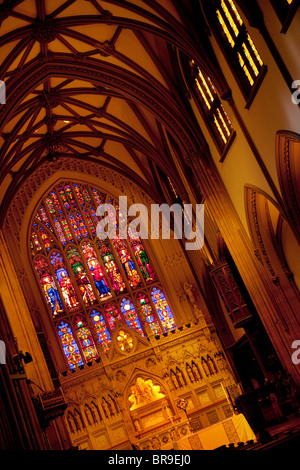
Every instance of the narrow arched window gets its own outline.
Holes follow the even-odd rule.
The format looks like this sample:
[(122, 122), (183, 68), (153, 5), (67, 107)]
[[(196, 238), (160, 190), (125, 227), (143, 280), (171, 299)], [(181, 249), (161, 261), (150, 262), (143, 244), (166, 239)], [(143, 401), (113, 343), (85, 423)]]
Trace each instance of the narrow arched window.
[(243, 93), (249, 104), (253, 97), (253, 91), (260, 82), (260, 80), (263, 76), (266, 69), (256, 46), (245, 25), (238, 9), (233, 0), (213, 0), (211, 9), (213, 7), (212, 20), (221, 46), (225, 54), (233, 72)]
[(171, 330), (172, 329), (176, 327), (175, 322), (171, 311), (167, 301), (166, 300), (164, 293), (158, 287), (155, 287), (151, 290), (151, 294), (152, 298), (155, 308), (158, 313), (159, 318), (165, 331)]
[(100, 360), (101, 350), (108, 354), (113, 335), (118, 321), (143, 336), (150, 334), (159, 334), (175, 327), (175, 321), (170, 307), (162, 290), (151, 260), (140, 238), (122, 237), (101, 240), (97, 235), (97, 226), (100, 220), (96, 213), (100, 204), (111, 203), (111, 215), (118, 214), (117, 220), (123, 221), (117, 202), (91, 185), (68, 181), (61, 182), (52, 188), (42, 199), (32, 222), (29, 239), (29, 250), (36, 275), (49, 312), (56, 326), (61, 343), (70, 368), (81, 367), (95, 359)]
[(77, 366), (82, 366), (83, 363), (79, 349), (74, 337), (72, 330), (69, 324), (63, 321), (58, 324), (58, 331), (63, 348), (70, 367), (72, 370)]
[(193, 88), (196, 96), (196, 101), (199, 105), (202, 115), (221, 155), (225, 153), (225, 149), (227, 150), (235, 134), (232, 124), (221, 102), (215, 87), (212, 82), (209, 76), (197, 66), (193, 59), (190, 62), (190, 66), (192, 77)]
[(80, 345), (86, 361), (88, 363), (92, 361), (92, 359), (97, 359), (99, 356), (96, 348), (94, 342), (91, 332), (87, 326), (87, 324), (80, 315), (75, 318), (75, 326), (77, 337), (79, 341)]

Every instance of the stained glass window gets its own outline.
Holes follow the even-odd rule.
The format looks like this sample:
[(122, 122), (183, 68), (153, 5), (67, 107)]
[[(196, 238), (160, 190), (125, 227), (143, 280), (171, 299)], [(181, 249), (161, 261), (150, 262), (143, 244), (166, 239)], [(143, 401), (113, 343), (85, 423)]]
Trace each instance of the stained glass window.
[(116, 320), (122, 320), (122, 318), (120, 312), (118, 308), (115, 304), (108, 303), (107, 305), (106, 303), (105, 311), (106, 317), (108, 321), (111, 331), (113, 331), (115, 327), (115, 324)]
[(104, 316), (104, 315), (99, 312), (100, 311), (94, 309), (92, 312), (91, 317), (94, 323), (94, 327), (97, 334), (99, 343), (100, 343), (103, 348), (105, 353), (108, 353), (111, 340), (111, 336), (105, 321)]
[(159, 288), (155, 287), (151, 290), (151, 294), (154, 305), (159, 315), (160, 320), (162, 324), (166, 331), (176, 327), (175, 322), (169, 306), (166, 300), (164, 293)]
[(84, 267), (83, 262), (76, 248), (69, 247), (66, 253), (71, 265), (72, 269), (74, 273), (75, 279), (83, 300), (85, 304), (90, 305), (96, 302), (96, 297), (93, 290), (90, 280)]
[(155, 314), (154, 313), (153, 309), (148, 297), (143, 293), (139, 293), (137, 296), (137, 299), (141, 307), (142, 312), (144, 317), (146, 321), (146, 326), (150, 327), (152, 331), (155, 335), (159, 335), (162, 331), (158, 320)]
[(222, 43), (230, 61), (231, 61), (240, 83), (245, 94), (249, 96), (251, 89), (255, 83), (263, 68), (263, 61), (252, 39), (245, 26), (245, 25), (233, 0), (217, 0), (215, 13), (217, 19), (217, 23), (223, 39)]
[(141, 327), (140, 321), (136, 312), (133, 304), (129, 299), (125, 298), (123, 298), (121, 304), (121, 309), (126, 322), (130, 327), (143, 335), (144, 335), (143, 331)]
[(68, 310), (73, 310), (78, 309), (79, 303), (75, 289), (71, 279), (65, 265), (62, 254), (58, 252), (52, 252), (50, 256), (50, 260), (53, 266), (55, 274), (56, 274), (56, 278), (60, 287), (65, 304)]
[(216, 90), (210, 78), (197, 66), (193, 60), (190, 63), (191, 69), (198, 100), (202, 113), (215, 140), (220, 151), (223, 151), (226, 145), (229, 141), (234, 132), (232, 124), (220, 100)]
[(37, 253), (42, 251), (42, 247), (38, 236), (36, 231), (34, 230), (32, 230), (31, 239), (31, 250), (33, 255), (35, 255)]
[(79, 339), (80, 344), (87, 363), (94, 359), (98, 358), (98, 354), (90, 331), (82, 317), (77, 316), (75, 320), (75, 325), (77, 336)]
[[(157, 285), (158, 279), (152, 263), (141, 239), (122, 238), (99, 240), (96, 230), (99, 219), (96, 213), (98, 205), (108, 202), (114, 205), (116, 214), (120, 213), (117, 203), (109, 196), (86, 184), (71, 182), (61, 182), (51, 189), (40, 202), (38, 210), (33, 220), (29, 240), (29, 247), (32, 257), (33, 266), (47, 306), (55, 324), (66, 358), (71, 369), (100, 359), (100, 349), (107, 355), (115, 332), (120, 336), (119, 345), (122, 350), (129, 352), (133, 346), (132, 336), (127, 333), (128, 327), (138, 335), (160, 334), (174, 327), (175, 323), (169, 306), (161, 288), (155, 287), (156, 299), (152, 293), (154, 281)], [(118, 324), (127, 328), (116, 328)]]
[(71, 328), (68, 323), (63, 321), (58, 324), (58, 331), (64, 351), (68, 361), (70, 367), (72, 370), (75, 366), (79, 366), (84, 365), (79, 351), (79, 349), (73, 335)]

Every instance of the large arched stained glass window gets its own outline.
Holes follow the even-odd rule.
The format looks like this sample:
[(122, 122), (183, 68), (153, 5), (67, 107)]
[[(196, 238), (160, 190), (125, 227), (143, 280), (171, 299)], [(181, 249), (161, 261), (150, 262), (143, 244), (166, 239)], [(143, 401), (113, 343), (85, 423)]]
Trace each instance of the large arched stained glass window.
[[(79, 367), (101, 357), (101, 351), (108, 354), (116, 324), (123, 324), (142, 336), (161, 334), (176, 327), (170, 307), (160, 286), (152, 263), (141, 239), (132, 237), (100, 240), (95, 232), (100, 219), (97, 215), (98, 206), (109, 202), (114, 206), (116, 214), (119, 216), (119, 208), (117, 203), (107, 195), (101, 193), (97, 188), (77, 182), (67, 182), (57, 183), (41, 201), (32, 223), (29, 242), (29, 248), (37, 277), (50, 314), (55, 324), (70, 368)], [(123, 221), (122, 215), (116, 219)]]

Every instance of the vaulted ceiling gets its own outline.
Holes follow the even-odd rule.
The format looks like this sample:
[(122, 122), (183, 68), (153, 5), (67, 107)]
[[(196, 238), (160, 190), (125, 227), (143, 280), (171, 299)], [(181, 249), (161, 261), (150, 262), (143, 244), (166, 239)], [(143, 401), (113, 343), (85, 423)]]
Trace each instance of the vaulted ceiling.
[(192, 118), (182, 117), (185, 105), (185, 92), (178, 80), (174, 58), (178, 50), (189, 56), (202, 60), (201, 48), (186, 25), (182, 23), (180, 16), (171, 0), (135, 0), (129, 1), (71, 0), (0, 0), (0, 79), (6, 83), (7, 103), (0, 106), (0, 187), (1, 201), (8, 200), (21, 180), (43, 161), (58, 158), (63, 155), (95, 159), (119, 170), (145, 187), (153, 188), (155, 178), (153, 169), (156, 165), (176, 180), (176, 171), (166, 140), (168, 132), (187, 150), (192, 151), (197, 147), (198, 130)]

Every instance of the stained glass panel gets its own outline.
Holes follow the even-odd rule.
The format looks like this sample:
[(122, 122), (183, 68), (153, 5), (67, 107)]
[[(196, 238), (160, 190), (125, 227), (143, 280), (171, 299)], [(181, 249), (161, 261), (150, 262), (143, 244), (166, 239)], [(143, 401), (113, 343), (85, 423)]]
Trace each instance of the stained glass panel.
[(133, 304), (129, 299), (125, 298), (123, 298), (121, 304), (121, 309), (126, 322), (130, 328), (131, 328), (138, 332), (142, 335), (144, 336), (144, 334), (138, 317)]
[(111, 341), (111, 337), (103, 316), (98, 310), (94, 309), (92, 311), (91, 317), (93, 321), (95, 330), (97, 334), (99, 342), (102, 346), (104, 350), (105, 353), (107, 353), (109, 349)]
[(200, 93), (199, 99), (201, 107), (209, 125), (219, 142), (221, 137), (221, 143), (220, 148), (223, 149), (225, 144), (227, 144), (229, 138), (233, 132), (233, 128), (228, 116), (223, 107), (217, 94), (212, 82), (208, 76), (204, 76), (199, 67), (195, 68), (194, 61), (191, 61), (191, 66), (193, 69), (195, 76), (195, 82), (197, 89)]
[(74, 208), (77, 206), (76, 201), (74, 198), (72, 191), (71, 186), (67, 184), (66, 186), (65, 184), (65, 192), (67, 196), (69, 203), (70, 201), (70, 206)]
[(148, 282), (153, 280), (156, 278), (154, 270), (151, 264), (150, 263), (148, 256), (140, 240), (134, 241), (136, 240), (132, 240), (131, 243), (132, 243), (133, 251), (139, 267), (143, 276), (147, 283)]
[(49, 197), (48, 196), (45, 200), (48, 210), (50, 213), (51, 214), (55, 213), (55, 208), (53, 204), (52, 199)]
[(73, 335), (71, 328), (68, 323), (62, 321), (58, 326), (58, 331), (64, 351), (68, 361), (70, 368), (73, 369), (77, 366), (84, 365), (76, 342)]
[(78, 252), (76, 248), (69, 247), (66, 253), (73, 271), (77, 285), (82, 296), (83, 300), (86, 305), (91, 305), (96, 302), (96, 297), (93, 290), (92, 286), (85, 270), (82, 259)]
[(169, 330), (176, 327), (175, 322), (169, 306), (162, 291), (156, 287), (155, 287), (151, 290), (151, 294), (154, 305), (159, 315), (159, 317), (165, 330)]
[(217, 8), (216, 13), (219, 24), (229, 43), (233, 51), (233, 57), (237, 64), (239, 64), (248, 80), (249, 85), (253, 86), (255, 82), (255, 78), (258, 76), (263, 65), (263, 62), (252, 39), (247, 30), (233, 0), (218, 0), (219, 8)]
[(39, 216), (41, 221), (48, 227), (50, 226), (50, 224), (45, 210), (43, 206), (44, 205), (41, 205), (39, 210), (38, 213)]
[(90, 243), (86, 242), (82, 244), (83, 253), (91, 274), (96, 287), (99, 293), (100, 298), (106, 298), (111, 296), (110, 289), (103, 270), (99, 262), (94, 249)]
[(62, 208), (57, 195), (55, 191), (52, 191), (50, 194), (52, 200), (53, 206), (58, 213), (62, 213)]
[(70, 205), (69, 203), (63, 187), (61, 186), (60, 185), (57, 189), (59, 195), (64, 207), (68, 210), (69, 210), (71, 206)]
[(48, 263), (45, 258), (41, 257), (37, 257), (34, 261), (35, 268), (40, 280), (45, 297), (48, 304), (51, 309), (53, 317), (60, 313), (64, 310), (63, 304), (59, 293), (55, 283), (52, 276)]
[(81, 190), (80, 186), (78, 184), (74, 184), (74, 192), (77, 197), (79, 203), (83, 206), (85, 205), (85, 201), (83, 196)]
[(90, 331), (82, 317), (77, 316), (75, 320), (75, 327), (77, 336), (80, 342), (81, 348), (85, 357), (86, 362), (91, 362), (91, 360), (99, 357)]
[(51, 236), (48, 234), (46, 232), (42, 226), (40, 226), (39, 231), (42, 243), (48, 252), (54, 246), (54, 242)]
[(42, 252), (42, 247), (39, 240), (37, 233), (33, 230), (32, 229), (31, 240), (31, 249), (33, 257), (36, 253)]
[(118, 238), (112, 240), (113, 243), (116, 249), (122, 266), (126, 277), (128, 280), (131, 287), (135, 288), (141, 285), (141, 280), (138, 273), (134, 262), (129, 251), (125, 241)]
[(56, 275), (57, 280), (60, 286), (63, 298), (66, 305), (68, 309), (73, 310), (79, 307), (79, 302), (71, 280), (68, 272), (65, 266), (62, 255), (58, 252), (52, 252), (50, 258), (52, 264)]
[[(93, 220), (90, 213), (87, 209), (84, 208), (83, 211), (84, 216), (88, 227), (90, 230), (92, 235), (95, 236), (96, 234), (96, 227), (97, 223), (95, 219), (94, 218), (95, 222)], [(92, 215), (93, 213), (96, 215), (93, 209)], [(88, 237), (88, 234), (85, 236)]]

